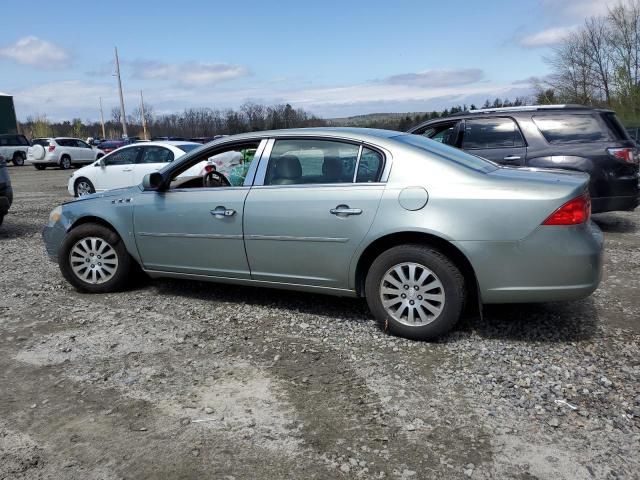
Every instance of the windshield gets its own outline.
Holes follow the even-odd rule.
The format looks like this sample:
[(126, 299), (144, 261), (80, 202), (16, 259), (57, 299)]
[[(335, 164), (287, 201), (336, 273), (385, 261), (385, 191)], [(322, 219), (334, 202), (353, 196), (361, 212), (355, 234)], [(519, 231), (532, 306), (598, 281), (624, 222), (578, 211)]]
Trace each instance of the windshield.
[(392, 138), (406, 144), (411, 145), (429, 153), (437, 155), (444, 159), (471, 169), (481, 172), (486, 173), (497, 170), (499, 166), (492, 162), (481, 157), (469, 154), (461, 150), (415, 134), (406, 134)]
[(190, 144), (184, 144), (176, 145), (176, 147), (185, 152), (189, 152), (193, 150), (202, 146), (202, 144), (197, 143), (194, 143)]

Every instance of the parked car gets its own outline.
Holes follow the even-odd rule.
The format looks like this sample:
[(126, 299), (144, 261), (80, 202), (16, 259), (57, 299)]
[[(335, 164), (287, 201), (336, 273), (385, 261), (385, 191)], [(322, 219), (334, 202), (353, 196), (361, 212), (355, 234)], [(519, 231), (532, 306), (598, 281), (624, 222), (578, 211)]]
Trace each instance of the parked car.
[(123, 146), (129, 144), (125, 141), (119, 140), (103, 140), (99, 146), (100, 149), (105, 155)]
[(552, 105), (520, 107), (496, 108), (468, 111), (448, 117), (430, 120), (412, 128), (409, 132), (451, 145), (498, 163), (511, 166), (562, 169), (586, 172), (591, 175), (589, 186), (594, 213), (621, 210), (633, 210), (640, 203), (640, 195), (638, 175), (638, 149), (621, 124), (613, 111), (572, 105)]
[(23, 166), (27, 156), (27, 151), (30, 144), (24, 135), (16, 134), (0, 134), (0, 154), (8, 161), (12, 161), (15, 166)]
[[(80, 291), (99, 293), (123, 289), (136, 263), (152, 277), (170, 277), (365, 297), (374, 316), (385, 330), (410, 338), (429, 339), (443, 334), (455, 326), (465, 304), (542, 302), (583, 298), (595, 290), (601, 275), (603, 234), (590, 220), (588, 177), (584, 173), (504, 168), (486, 160), (420, 136), (382, 130), (326, 128), (260, 132), (229, 137), (195, 150), (145, 177), (141, 185), (80, 198), (53, 209), (43, 233), (47, 253), (58, 262), (63, 276)], [(180, 176), (212, 156), (253, 151), (243, 182), (236, 185), (214, 169), (204, 176)]]
[(202, 145), (191, 142), (145, 142), (122, 146), (101, 158), (92, 164), (76, 170), (68, 181), (68, 192), (74, 196), (82, 196), (115, 188), (120, 188), (139, 184), (147, 173), (157, 171), (169, 163), (180, 157), (190, 150), (200, 147)]
[(34, 139), (27, 152), (27, 160), (34, 165), (37, 170), (43, 170), (48, 166), (58, 166), (63, 169), (68, 169), (74, 166), (91, 163), (105, 155), (101, 149), (94, 148), (83, 140), (74, 138), (58, 137), (54, 138), (38, 138)]
[(0, 225), (2, 225), (5, 216), (8, 212), (13, 200), (13, 192), (5, 157), (0, 153)]

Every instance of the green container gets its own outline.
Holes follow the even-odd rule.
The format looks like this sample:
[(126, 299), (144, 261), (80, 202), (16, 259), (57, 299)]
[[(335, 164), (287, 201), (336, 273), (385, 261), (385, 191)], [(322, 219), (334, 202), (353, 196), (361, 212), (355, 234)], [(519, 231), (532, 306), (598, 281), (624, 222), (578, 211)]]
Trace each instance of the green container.
[(17, 133), (17, 121), (13, 101), (13, 97), (11, 96), (0, 93), (0, 134), (11, 133)]

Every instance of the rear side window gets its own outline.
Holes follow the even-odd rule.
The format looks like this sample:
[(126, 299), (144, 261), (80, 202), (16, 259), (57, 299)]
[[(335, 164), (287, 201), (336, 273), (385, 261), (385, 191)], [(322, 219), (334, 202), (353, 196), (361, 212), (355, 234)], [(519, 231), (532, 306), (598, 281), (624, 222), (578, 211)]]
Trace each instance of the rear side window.
[(18, 145), (27, 146), (29, 145), (29, 143), (25, 136), (21, 135), (20, 134), (17, 138), (18, 141)]
[(469, 119), (465, 121), (462, 149), (484, 149), (499, 148), (520, 147), (524, 146), (524, 141), (518, 127), (512, 119), (508, 118), (489, 118), (485, 119)]
[(147, 147), (143, 147), (143, 156), (139, 159), (139, 163), (168, 163), (174, 160), (174, 156), (173, 152), (166, 148), (158, 146), (151, 146)]
[(381, 175), (384, 162), (382, 155), (378, 152), (368, 148), (364, 147), (361, 154), (360, 161), (358, 165), (358, 172), (356, 178), (356, 183), (365, 183), (376, 182)]
[(555, 144), (609, 141), (615, 139), (612, 131), (606, 125), (603, 121), (599, 121), (596, 115), (589, 114), (563, 114), (559, 115), (534, 115), (532, 119), (548, 143)]

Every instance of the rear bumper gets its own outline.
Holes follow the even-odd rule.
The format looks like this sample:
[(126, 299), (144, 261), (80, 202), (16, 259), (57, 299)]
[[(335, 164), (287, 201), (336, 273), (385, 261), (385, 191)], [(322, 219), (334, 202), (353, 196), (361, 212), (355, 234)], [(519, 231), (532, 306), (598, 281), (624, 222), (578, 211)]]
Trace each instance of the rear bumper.
[(596, 182), (591, 190), (592, 204), (592, 213), (600, 213), (610, 211), (626, 211), (635, 209), (640, 203), (640, 178), (637, 174), (608, 178), (606, 182)]
[(630, 211), (635, 209), (640, 203), (640, 194), (630, 196), (608, 197), (600, 197), (592, 198), (592, 213), (599, 213), (613, 211)]
[(598, 287), (602, 273), (604, 239), (601, 230), (591, 221), (589, 224), (576, 226), (541, 226), (529, 236), (519, 242), (456, 242), (456, 244), (467, 256), (475, 270), (483, 303), (520, 303), (574, 300), (589, 296)]

